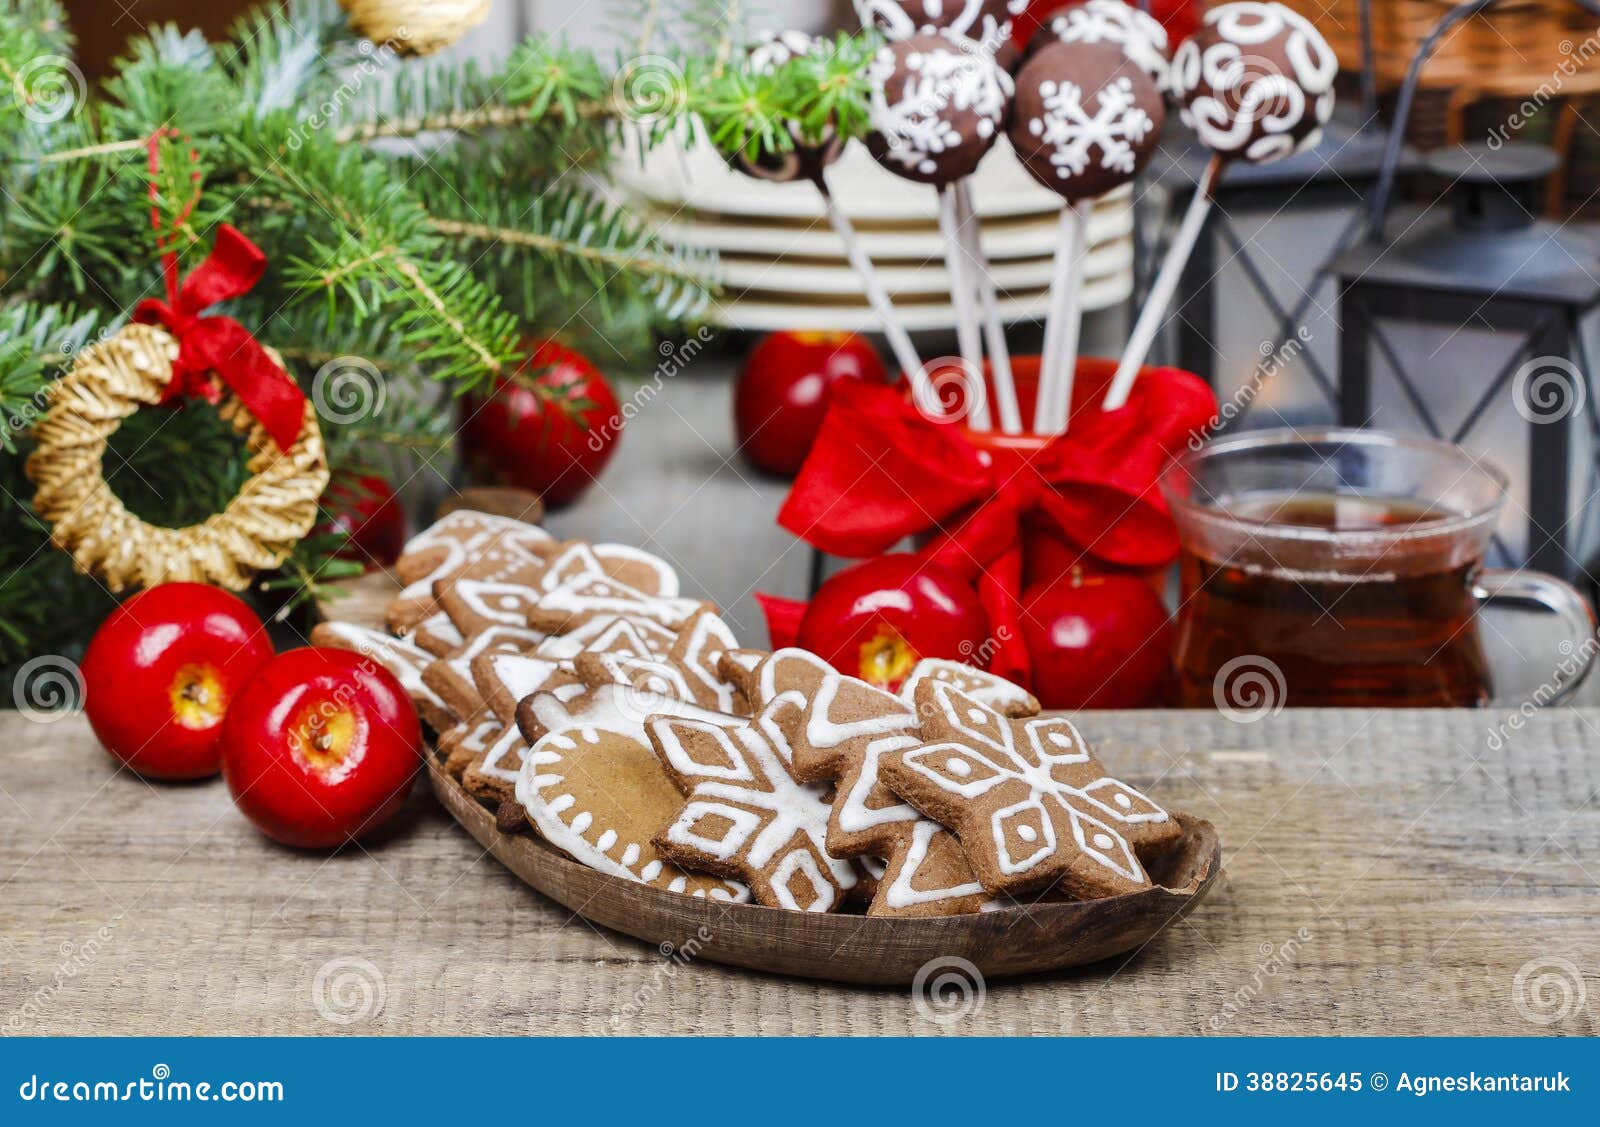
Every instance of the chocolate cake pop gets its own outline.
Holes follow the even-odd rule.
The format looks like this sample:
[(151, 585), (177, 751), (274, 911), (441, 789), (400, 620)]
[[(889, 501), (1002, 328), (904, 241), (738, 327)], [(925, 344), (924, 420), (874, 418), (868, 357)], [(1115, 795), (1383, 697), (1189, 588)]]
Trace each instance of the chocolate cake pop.
[(1016, 97), (1008, 133), (1019, 158), (1035, 179), (1070, 202), (1098, 197), (1133, 179), (1150, 162), (1166, 115), (1158, 86), (1118, 43), (1109, 41), (1056, 41), (1035, 52), (1016, 77)]
[(1109, 43), (1121, 46), (1130, 60), (1155, 82), (1159, 89), (1166, 90), (1170, 79), (1169, 40), (1164, 26), (1147, 13), (1119, 0), (1086, 0), (1057, 11), (1028, 42), (1026, 56), (1030, 58), (1048, 44), (1056, 42), (1081, 43)]
[(1277, 3), (1246, 0), (1217, 7), (1206, 14), (1203, 26), (1179, 47), (1172, 65), (1172, 84), (1182, 106), (1182, 117), (1208, 149), (1224, 158), (1265, 164), (1315, 145), (1333, 109), (1337, 58), (1314, 26), (1306, 18)]
[(1009, 75), (997, 66), (990, 55), (970, 39), (948, 32), (918, 33), (902, 41), (885, 44), (866, 71), (871, 89), (867, 142), (870, 153), (891, 172), (908, 179), (943, 187), (972, 173), (999, 136), (1014, 88)]
[(1027, 0), (852, 0), (862, 27), (876, 27), (889, 41), (900, 41), (918, 33), (945, 30), (973, 39), (994, 53), (1009, 41), (1014, 18), (1026, 8)]
[(1233, 159), (1260, 164), (1284, 158), (1315, 145), (1333, 109), (1337, 59), (1317, 30), (1303, 17), (1277, 3), (1243, 0), (1210, 10), (1201, 29), (1179, 47), (1172, 64), (1172, 88), (1180, 102), (1182, 117), (1212, 154), (1154, 280), (1101, 406), (1115, 411), (1126, 403), (1132, 384), (1158, 332), (1185, 265), (1205, 225), (1223, 169)]
[[(728, 160), (736, 170), (754, 178), (778, 182), (817, 181), (824, 170), (842, 155), (844, 145), (830, 126), (826, 127), (820, 140), (807, 140), (793, 123), (787, 127), (793, 147), (782, 151), (763, 151), (753, 155), (740, 151), (729, 155)], [(804, 31), (759, 31), (753, 38), (745, 60), (750, 73), (760, 75), (770, 74), (793, 59), (810, 53), (816, 41)]]

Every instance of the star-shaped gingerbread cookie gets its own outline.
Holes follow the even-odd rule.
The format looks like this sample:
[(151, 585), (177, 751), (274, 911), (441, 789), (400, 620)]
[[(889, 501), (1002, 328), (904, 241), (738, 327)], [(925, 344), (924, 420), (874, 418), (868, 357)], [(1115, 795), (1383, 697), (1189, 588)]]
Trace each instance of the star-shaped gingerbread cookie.
[(1175, 820), (1141, 792), (1109, 776), (1070, 721), (1060, 718), (1013, 719), (946, 682), (929, 678), (916, 687), (916, 707), (921, 720), (922, 742), (887, 753), (878, 763), (883, 782), (926, 816), (955, 831), (978, 880), (989, 894), (1015, 896), (1055, 886), (1078, 900), (1136, 891), (1151, 885), (1138, 854), (1153, 858), (1176, 844), (1183, 834)]

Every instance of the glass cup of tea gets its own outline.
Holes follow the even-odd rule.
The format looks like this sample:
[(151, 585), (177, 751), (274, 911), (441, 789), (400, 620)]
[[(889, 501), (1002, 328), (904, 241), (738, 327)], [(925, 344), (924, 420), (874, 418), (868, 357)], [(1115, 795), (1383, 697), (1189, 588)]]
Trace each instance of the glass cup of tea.
[(1365, 430), (1256, 431), (1216, 441), (1177, 458), (1160, 485), (1178, 528), (1181, 550), (1181, 601), (1176, 620), (1174, 654), (1181, 707), (1380, 707), (1477, 706), (1490, 702), (1497, 683), (1479, 633), (1478, 610), (1491, 599), (1538, 604), (1560, 620), (1567, 671), (1540, 703), (1568, 695), (1584, 677), (1597, 649), (1595, 614), (1576, 588), (1543, 573), (1482, 567), (1506, 495), (1507, 479), (1498, 469), (1447, 443)]

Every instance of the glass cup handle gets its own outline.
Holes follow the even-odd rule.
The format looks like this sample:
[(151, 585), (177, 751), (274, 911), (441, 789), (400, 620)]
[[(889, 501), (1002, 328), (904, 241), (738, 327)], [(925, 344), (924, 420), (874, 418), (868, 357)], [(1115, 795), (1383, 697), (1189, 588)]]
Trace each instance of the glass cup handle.
[(1476, 578), (1471, 594), (1480, 602), (1511, 601), (1537, 604), (1556, 615), (1562, 622), (1567, 634), (1559, 646), (1562, 657), (1555, 672), (1561, 679), (1541, 703), (1556, 704), (1565, 701), (1579, 688), (1588, 674), (1600, 649), (1596, 616), (1586, 597), (1569, 583), (1543, 573), (1524, 570), (1484, 569)]

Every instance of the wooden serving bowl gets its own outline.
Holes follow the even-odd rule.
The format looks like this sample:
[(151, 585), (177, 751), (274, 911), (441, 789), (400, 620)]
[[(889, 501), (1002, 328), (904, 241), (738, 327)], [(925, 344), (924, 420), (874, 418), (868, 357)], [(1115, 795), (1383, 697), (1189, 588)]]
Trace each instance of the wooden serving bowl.
[(983, 913), (925, 918), (887, 918), (788, 911), (751, 904), (729, 904), (690, 897), (604, 874), (568, 859), (530, 833), (508, 835), (498, 830), (494, 816), (429, 756), (432, 789), (445, 809), (489, 852), (525, 883), (591, 922), (636, 937), (667, 952), (680, 951), (723, 964), (808, 978), (884, 986), (909, 984), (928, 961), (953, 956), (970, 961), (985, 978), (1042, 972), (1087, 964), (1139, 948), (1192, 909), (1210, 887), (1221, 867), (1220, 843), (1213, 825), (1179, 813), (1175, 815), (1186, 832), (1180, 847), (1151, 874), (1160, 883), (1140, 892), (1089, 901), (1036, 904)]

